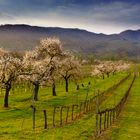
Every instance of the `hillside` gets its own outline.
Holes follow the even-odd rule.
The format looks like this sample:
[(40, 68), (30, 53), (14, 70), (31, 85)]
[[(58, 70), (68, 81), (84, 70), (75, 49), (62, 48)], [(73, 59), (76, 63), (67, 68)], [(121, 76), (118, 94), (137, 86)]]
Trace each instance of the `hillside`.
[(75, 29), (66, 28), (50, 27), (41, 27), (25, 25), (1, 25), (0, 28), (0, 46), (9, 50), (15, 50), (20, 51), (27, 50), (31, 49), (36, 46), (41, 38), (44, 38), (49, 36), (53, 36), (58, 37), (62, 40), (64, 49), (72, 50), (73, 51), (78, 53), (87, 54), (93, 54), (97, 56), (103, 57), (108, 56), (120, 56), (122, 57), (127, 56), (132, 58), (135, 57), (140, 57), (140, 30), (135, 31), (129, 30), (123, 32), (119, 34), (106, 35), (104, 34), (96, 34), (85, 30)]

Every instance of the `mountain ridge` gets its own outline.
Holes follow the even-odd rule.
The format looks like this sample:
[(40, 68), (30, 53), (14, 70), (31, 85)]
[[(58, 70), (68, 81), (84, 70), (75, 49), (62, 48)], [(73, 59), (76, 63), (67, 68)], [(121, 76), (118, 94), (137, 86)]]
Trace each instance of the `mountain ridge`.
[(31, 28), (46, 29), (50, 28), (48, 29), (59, 29), (63, 30), (61, 29), (68, 30), (78, 30), (83, 31), (94, 34), (99, 35), (107, 35), (105, 36), (116, 35), (121, 34), (127, 32), (135, 32), (133, 33), (138, 32), (140, 32), (140, 29), (134, 29), (136, 30), (129, 29), (122, 31), (119, 33), (108, 34), (102, 33), (96, 33), (91, 31), (85, 30), (87, 29), (75, 28), (71, 28), (57, 27), (53, 27), (47, 26), (49, 27), (37, 26), (25, 24), (3, 24), (1, 25), (0, 26), (0, 30), (3, 28), (7, 28), (8, 30), (8, 27), (12, 28), (13, 26), (13, 28), (17, 27), (22, 28), (20, 27), (24, 27), (24, 29)]
[(76, 28), (71, 28), (51, 27), (44, 27), (34, 26), (23, 24), (18, 24), (10, 25), (12, 24), (9, 24), (5, 25), (1, 25), (0, 28), (0, 47), (3, 47), (10, 50), (16, 50), (18, 51), (29, 50), (33, 48), (38, 44), (40, 39), (42, 38), (56, 36), (54, 37), (59, 37), (63, 44), (65, 50), (66, 49), (71, 50), (75, 52), (87, 55), (87, 54), (91, 54), (99, 56), (118, 56), (125, 55), (129, 57), (139, 57), (138, 50), (140, 53), (140, 29), (136, 30), (128, 30), (121, 32), (118, 34), (112, 34), (108, 35), (100, 33), (99, 34), (85, 30)]

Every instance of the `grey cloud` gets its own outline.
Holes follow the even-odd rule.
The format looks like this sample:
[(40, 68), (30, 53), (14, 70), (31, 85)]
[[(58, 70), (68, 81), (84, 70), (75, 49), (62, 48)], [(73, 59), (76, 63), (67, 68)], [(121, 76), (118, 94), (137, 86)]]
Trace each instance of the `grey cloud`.
[(116, 2), (114, 3), (112, 3), (104, 5), (96, 6), (92, 8), (91, 7), (89, 11), (88, 12), (88, 16), (90, 16), (92, 21), (94, 21), (100, 23), (100, 22), (109, 23), (123, 24), (126, 25), (124, 24), (130, 25), (135, 24), (140, 25), (140, 14), (139, 16), (140, 11), (140, 7), (139, 3), (138, 5), (133, 5), (128, 3)]
[(15, 18), (11, 15), (7, 13), (3, 12), (0, 11), (0, 14), (1, 20), (8, 19), (13, 19)]
[(14, 21), (14, 19), (18, 19), (18, 21), (26, 21), (27, 18), (30, 22), (35, 18), (39, 20), (44, 24), (46, 23), (47, 26), (47, 20), (53, 20), (54, 22), (58, 20), (62, 21), (66, 25), (71, 22), (72, 24), (76, 26), (80, 25), (89, 26), (96, 26), (100, 25), (101, 27), (106, 26), (115, 26), (116, 29), (118, 25), (119, 26), (118, 28), (125, 27), (131, 28), (133, 26), (140, 26), (140, 3), (134, 3), (134, 4), (127, 2), (119, 2), (99, 3), (84, 5), (82, 5), (75, 3), (74, 4), (75, 0), (71, 0), (73, 1), (72, 3), (68, 2), (68, 0), (59, 1), (59, 3), (58, 4), (58, 0), (23, 0), (1, 0), (0, 3), (0, 7), (1, 11), (0, 16), (4, 19), (9, 19)]

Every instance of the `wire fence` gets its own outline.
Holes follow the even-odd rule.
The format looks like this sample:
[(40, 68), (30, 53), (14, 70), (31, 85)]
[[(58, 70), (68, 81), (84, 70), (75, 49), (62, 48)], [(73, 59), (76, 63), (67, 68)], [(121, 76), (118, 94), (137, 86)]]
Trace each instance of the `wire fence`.
[(120, 101), (115, 107), (111, 108), (106, 108), (106, 109), (101, 111), (99, 110), (97, 111), (96, 116), (96, 130), (95, 135), (96, 137), (101, 136), (99, 135), (103, 133), (102, 132), (106, 131), (108, 127), (109, 128), (114, 123), (115, 119), (117, 119), (119, 116), (124, 106), (125, 102), (126, 102), (129, 95), (131, 89), (135, 80), (136, 76), (135, 75), (128, 89), (123, 97)]
[[(42, 109), (34, 108), (35, 116), (35, 128), (39, 128), (40, 127), (45, 129), (50, 128), (59, 127), (74, 122), (74, 121), (79, 119), (85, 114), (92, 113), (90, 112), (94, 113), (96, 109), (96, 101), (98, 97), (99, 103), (99, 104), (103, 104), (101, 103), (106, 99), (109, 94), (111, 94), (111, 91), (116, 89), (118, 87), (129, 78), (131, 74), (129, 74), (123, 78), (117, 83), (112, 86), (106, 90), (100, 93), (100, 91), (97, 92), (99, 93), (88, 99), (86, 98), (85, 100), (80, 102), (76, 104), (66, 105), (56, 106), (52, 106), (51, 109)], [(31, 116), (32, 116), (32, 111), (31, 107), (30, 107), (27, 112), (29, 114), (27, 119), (26, 117), (24, 118), (23, 116), (22, 126), (20, 126), (24, 129), (28, 128), (32, 128), (32, 117), (28, 117)], [(24, 82), (23, 84), (19, 85), (11, 91), (14, 95), (17, 91), (15, 90), (18, 90), (18, 92), (25, 92), (27, 89), (27, 91), (31, 89), (31, 85), (29, 84), (27, 85), (26, 86)], [(101, 113), (100, 114), (101, 116), (105, 115), (105, 114)], [(28, 87), (25, 89), (20, 87)], [(112, 112), (113, 115), (113, 111), (108, 111), (110, 112), (108, 113)], [(110, 125), (106, 122), (107, 124), (108, 127)], [(114, 111), (114, 117), (116, 112)], [(108, 119), (106, 114), (106, 116), (106, 120)], [(103, 121), (101, 118), (101, 122)]]
[[(80, 104), (65, 105), (57, 106), (53, 106), (51, 110), (43, 109), (45, 110), (35, 110), (36, 116), (36, 122), (40, 122), (39, 124), (42, 124), (40, 127), (43, 127), (43, 125), (44, 124), (44, 129), (55, 127), (59, 127), (71, 123), (80, 118), (85, 114), (92, 113), (90, 112), (95, 113), (96, 107), (96, 103), (97, 97), (100, 105), (105, 99), (106, 98), (106, 94), (110, 94), (111, 91), (116, 89), (118, 87), (129, 78), (131, 74), (128, 75), (122, 79), (116, 84), (111, 87), (105, 91), (101, 93), (100, 94), (98, 90), (98, 94), (96, 96), (89, 98), (91, 99), (86, 99), (85, 101), (78, 103)], [(103, 113), (98, 113), (102, 115), (103, 117)], [(37, 125), (36, 123), (36, 127), (38, 127), (38, 124)], [(112, 113), (113, 115), (113, 111), (111, 111)], [(109, 112), (110, 114), (110, 109)]]

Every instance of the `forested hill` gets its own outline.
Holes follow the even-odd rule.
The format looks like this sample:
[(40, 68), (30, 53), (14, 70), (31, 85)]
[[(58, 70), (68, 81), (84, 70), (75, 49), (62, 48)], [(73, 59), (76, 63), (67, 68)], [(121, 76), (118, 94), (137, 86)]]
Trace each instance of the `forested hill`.
[(123, 56), (130, 57), (140, 57), (140, 30), (130, 30), (124, 31), (119, 34), (106, 35), (104, 34), (98, 34), (79, 29), (64, 28), (54, 27), (41, 27), (25, 25), (1, 25), (0, 28), (0, 47), (2, 47), (11, 50), (16, 50), (18, 51), (27, 50), (31, 49), (36, 46), (41, 38), (44, 38), (49, 36), (53, 36), (58, 37), (62, 40), (64, 49), (72, 50), (72, 51), (80, 53), (87, 55), (87, 54), (91, 54), (103, 57), (104, 56), (114, 56), (125, 57)]

